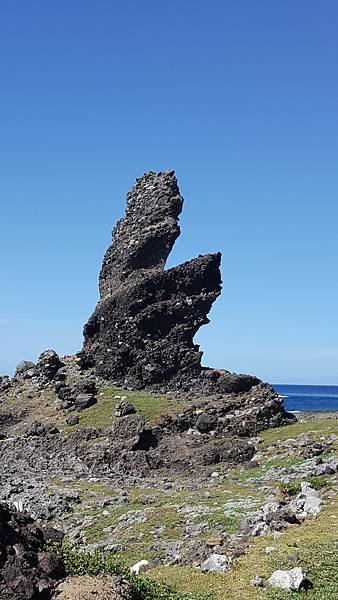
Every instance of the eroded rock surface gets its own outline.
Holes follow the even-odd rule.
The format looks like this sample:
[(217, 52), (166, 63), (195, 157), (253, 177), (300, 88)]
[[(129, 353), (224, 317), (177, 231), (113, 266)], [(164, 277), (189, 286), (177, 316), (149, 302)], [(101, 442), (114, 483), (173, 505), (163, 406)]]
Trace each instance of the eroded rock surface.
[(131, 192), (127, 194), (127, 206), (124, 218), (120, 220), (113, 231), (113, 240), (105, 255), (100, 276), (100, 301), (84, 329), (84, 352), (87, 362), (95, 364), (97, 374), (104, 379), (137, 388), (159, 389), (163, 390), (190, 387), (201, 373), (201, 352), (192, 339), (200, 327), (208, 322), (207, 316), (214, 301), (221, 292), (220, 253), (202, 256), (165, 271), (164, 266), (175, 241), (180, 233), (178, 221), (183, 202), (173, 170), (166, 173), (147, 173), (137, 181)]
[(46, 539), (43, 532), (29, 516), (24, 513), (11, 509), (5, 505), (0, 505), (0, 599), (5, 600), (28, 600), (48, 598), (55, 582), (66, 575), (62, 560), (44, 547)]

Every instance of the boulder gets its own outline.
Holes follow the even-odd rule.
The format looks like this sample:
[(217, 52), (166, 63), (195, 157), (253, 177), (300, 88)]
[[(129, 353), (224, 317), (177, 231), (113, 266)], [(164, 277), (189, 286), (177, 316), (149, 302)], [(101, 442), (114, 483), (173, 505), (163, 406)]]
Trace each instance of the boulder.
[(66, 419), (66, 423), (70, 426), (74, 426), (78, 424), (79, 422), (79, 417), (76, 415), (71, 415)]
[(26, 431), (26, 435), (27, 437), (34, 436), (44, 436), (49, 434), (54, 435), (60, 433), (58, 429), (53, 425), (43, 425), (41, 422), (37, 421), (33, 421)]
[(314, 490), (307, 482), (301, 482), (301, 491), (289, 505), (289, 510), (293, 512), (299, 519), (303, 519), (307, 517), (314, 517), (318, 515), (321, 509), (323, 502), (318, 491)]
[(36, 365), (36, 368), (39, 373), (44, 376), (47, 380), (51, 381), (54, 377), (57, 372), (63, 365), (57, 353), (54, 350), (50, 349), (42, 352)]
[(144, 559), (136, 563), (130, 568), (130, 572), (132, 573), (139, 574), (149, 569), (149, 561), (148, 561)]
[(77, 410), (83, 410), (93, 405), (97, 402), (96, 398), (91, 394), (82, 393), (77, 395), (75, 399), (75, 403), (74, 403)]
[(126, 415), (128, 416), (121, 417), (113, 423), (111, 435), (112, 441), (114, 445), (118, 445), (121, 450), (123, 448), (132, 450), (136, 448), (140, 441), (142, 433), (144, 432), (145, 421), (143, 415)]
[(34, 376), (37, 372), (35, 363), (34, 363), (30, 361), (20, 361), (16, 367), (15, 373), (14, 377), (17, 379), (28, 379)]
[[(68, 409), (74, 406), (79, 409), (82, 410), (96, 403), (96, 395), (97, 391), (95, 377), (91, 375), (83, 374), (81, 371), (68, 373), (67, 370), (62, 369), (62, 379), (57, 381), (54, 388), (60, 400), (63, 400), (62, 408)], [(55, 378), (59, 376), (60, 371), (55, 375)]]
[(44, 549), (46, 539), (43, 532), (29, 516), (24, 513), (14, 510), (5, 505), (0, 505), (0, 598), (7, 600), (32, 600), (36, 598), (48, 598), (56, 580), (65, 577), (63, 561), (53, 553)]
[(288, 571), (280, 570), (275, 570), (268, 580), (269, 585), (275, 589), (292, 590), (298, 590), (305, 586), (306, 579), (301, 568), (300, 567), (296, 567)]
[(216, 415), (215, 414), (207, 413), (203, 413), (198, 416), (198, 417), (195, 425), (196, 429), (202, 433), (207, 433), (216, 428), (218, 419)]
[(230, 570), (230, 565), (232, 558), (225, 555), (214, 553), (209, 556), (200, 566), (202, 572), (208, 572), (225, 573)]
[(122, 401), (118, 403), (115, 408), (115, 416), (118, 417), (126, 416), (127, 415), (136, 413), (136, 410), (133, 404), (127, 400), (120, 400)]

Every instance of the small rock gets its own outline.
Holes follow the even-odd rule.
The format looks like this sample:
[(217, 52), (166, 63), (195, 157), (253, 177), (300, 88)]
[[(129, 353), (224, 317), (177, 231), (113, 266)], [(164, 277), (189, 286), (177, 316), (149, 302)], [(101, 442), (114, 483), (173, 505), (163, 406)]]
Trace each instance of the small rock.
[(83, 410), (95, 404), (97, 401), (93, 395), (84, 393), (78, 395), (75, 400), (75, 406), (77, 410)]
[(232, 558), (221, 554), (211, 554), (208, 559), (203, 562), (200, 567), (202, 572), (211, 572), (224, 573), (229, 571), (229, 566)]
[(20, 379), (27, 379), (32, 377), (36, 374), (36, 370), (35, 365), (33, 362), (29, 361), (22, 361), (20, 362), (19, 362), (16, 368), (15, 374), (15, 378)]
[(299, 590), (303, 586), (306, 579), (301, 568), (300, 567), (296, 567), (288, 571), (280, 570), (276, 570), (271, 576), (268, 580), (269, 585), (275, 589), (294, 590)]
[(140, 560), (140, 561), (136, 563), (130, 568), (130, 572), (138, 574), (145, 571), (149, 568), (149, 561), (145, 560)]
[(208, 538), (206, 541), (206, 544), (208, 547), (221, 546), (223, 545), (223, 538), (219, 536), (215, 536), (215, 537)]
[(299, 556), (297, 552), (295, 552), (291, 554), (287, 557), (287, 560), (294, 563), (298, 563), (299, 561)]
[(71, 426), (77, 425), (79, 422), (79, 417), (75, 415), (74, 415), (72, 416), (71, 416), (66, 419), (66, 423)]
[(133, 404), (127, 400), (122, 400), (127, 397), (123, 396), (120, 402), (116, 405), (115, 412), (115, 416), (118, 417), (122, 417), (127, 415), (136, 413), (136, 410)]
[(217, 416), (209, 413), (203, 413), (198, 416), (198, 417), (195, 425), (196, 429), (202, 433), (207, 433), (216, 428), (217, 424)]
[(250, 585), (253, 587), (262, 587), (263, 585), (263, 580), (260, 576), (256, 575), (254, 579), (250, 580)]

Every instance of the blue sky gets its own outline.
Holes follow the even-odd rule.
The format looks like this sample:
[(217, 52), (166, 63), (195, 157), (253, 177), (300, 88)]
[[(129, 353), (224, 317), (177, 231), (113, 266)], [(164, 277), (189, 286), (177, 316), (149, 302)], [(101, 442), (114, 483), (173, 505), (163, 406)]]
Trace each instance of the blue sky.
[(175, 168), (185, 203), (181, 220), (182, 234), (171, 255), (170, 266), (202, 253), (222, 250), (223, 293), (211, 312), (211, 323), (200, 331), (197, 338), (204, 350), (204, 363), (241, 372), (250, 372), (272, 382), (338, 383), (337, 251), (338, 51), (338, 3), (334, 0), (259, 0), (164, 1), (62, 0), (55, 2), (2, 0), (0, 10), (0, 197), (1, 201), (0, 372), (11, 372), (19, 359), (33, 359), (48, 346), (69, 355), (82, 346), (82, 327), (97, 301), (97, 279), (103, 254), (110, 241), (110, 230), (124, 210), (125, 193), (144, 171)]

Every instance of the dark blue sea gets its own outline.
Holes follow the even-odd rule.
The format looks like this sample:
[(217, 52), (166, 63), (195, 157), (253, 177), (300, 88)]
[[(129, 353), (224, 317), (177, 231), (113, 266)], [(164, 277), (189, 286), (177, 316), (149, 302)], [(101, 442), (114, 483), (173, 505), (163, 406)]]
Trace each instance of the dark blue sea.
[(286, 410), (293, 411), (331, 411), (338, 410), (338, 386), (332, 385), (298, 385), (274, 384), (273, 387), (284, 399), (284, 403)]

